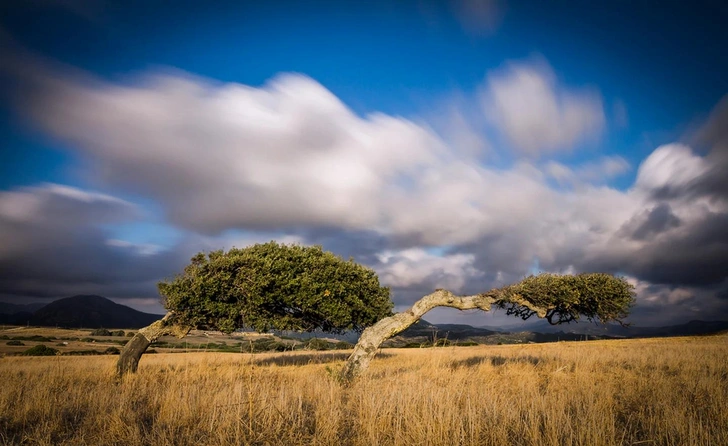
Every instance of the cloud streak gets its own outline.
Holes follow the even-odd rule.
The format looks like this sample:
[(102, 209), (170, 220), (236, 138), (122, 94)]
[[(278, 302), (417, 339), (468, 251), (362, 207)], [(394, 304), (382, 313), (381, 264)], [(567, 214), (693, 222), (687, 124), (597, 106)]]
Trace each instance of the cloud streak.
[(543, 60), (532, 63), (511, 63), (487, 76), (485, 85), (481, 93), (482, 107), (487, 118), (503, 133), (516, 149), (531, 156), (552, 152), (570, 150), (578, 143), (595, 139), (600, 135), (605, 125), (605, 118), (601, 96), (597, 91), (591, 89), (573, 90), (560, 85), (552, 69)]

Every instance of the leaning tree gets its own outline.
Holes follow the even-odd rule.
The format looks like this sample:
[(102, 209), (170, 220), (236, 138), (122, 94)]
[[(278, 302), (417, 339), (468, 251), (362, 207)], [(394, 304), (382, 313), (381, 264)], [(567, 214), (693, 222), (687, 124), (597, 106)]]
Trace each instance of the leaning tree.
[(450, 307), (462, 310), (479, 309), (487, 312), (494, 308), (505, 310), (506, 314), (526, 320), (533, 316), (544, 318), (553, 325), (575, 321), (583, 317), (588, 320), (604, 323), (614, 321), (622, 324), (634, 302), (633, 286), (623, 278), (601, 273), (586, 273), (574, 275), (543, 274), (529, 276), (515, 284), (473, 295), (459, 296), (443, 289), (439, 289), (417, 301), (410, 309), (385, 318), (364, 330), (340, 375), (342, 382), (349, 382), (364, 370), (375, 355), (383, 342), (408, 328), (435, 307)]
[(366, 368), (384, 341), (408, 328), (434, 307), (443, 306), (462, 310), (477, 309), (488, 311), (494, 308), (504, 309), (506, 314), (526, 319), (536, 315), (555, 325), (577, 320), (581, 317), (598, 322), (623, 321), (634, 301), (633, 288), (625, 279), (602, 273), (570, 275), (542, 274), (525, 278), (521, 282), (475, 295), (458, 296), (446, 290), (437, 290), (419, 300), (408, 310), (393, 315), (389, 288), (381, 287), (375, 272), (350, 260), (345, 261), (319, 247), (307, 247), (270, 242), (241, 249), (197, 254), (181, 275), (158, 285), (168, 313), (160, 320), (140, 330), (122, 351), (117, 366), (118, 375), (135, 371), (140, 358), (150, 344), (163, 335), (172, 334), (183, 337), (194, 327), (229, 332), (246, 327), (263, 332), (271, 329), (306, 331), (320, 330), (337, 333), (349, 330), (364, 331), (340, 374), (342, 382), (349, 383)]
[(117, 365), (118, 375), (136, 371), (139, 360), (150, 344), (163, 335), (176, 335), (183, 338), (192, 328), (220, 331), (229, 333), (241, 328), (251, 328), (260, 332), (271, 330), (313, 331), (318, 329), (330, 333), (339, 333), (351, 330), (360, 331), (393, 313), (389, 289), (380, 285), (375, 272), (351, 260), (346, 261), (317, 246), (309, 247), (270, 242), (239, 249), (196, 254), (181, 274), (157, 285), (167, 312), (164, 318), (138, 331), (121, 352)]

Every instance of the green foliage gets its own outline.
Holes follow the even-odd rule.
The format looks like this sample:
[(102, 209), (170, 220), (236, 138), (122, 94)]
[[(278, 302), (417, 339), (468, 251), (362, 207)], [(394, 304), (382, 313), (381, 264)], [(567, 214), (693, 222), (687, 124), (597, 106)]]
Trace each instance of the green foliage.
[(219, 330), (228, 333), (240, 328), (249, 327), (261, 332), (273, 329), (280, 330), (311, 331), (320, 329), (326, 332), (360, 331), (391, 314), (392, 306), (389, 288), (381, 287), (374, 271), (352, 261), (345, 261), (318, 246), (308, 247), (271, 242), (238, 249), (197, 254), (181, 274), (171, 280), (160, 282), (158, 287), (166, 308), (175, 312), (176, 323), (197, 328)]
[(39, 344), (21, 353), (21, 355), (26, 356), (53, 356), (57, 354), (59, 350), (43, 345), (44, 344)]
[(112, 347), (108, 347), (104, 352), (104, 354), (111, 355), (116, 355), (120, 354), (120, 350), (118, 348), (111, 346)]
[(582, 315), (590, 321), (608, 322), (613, 321), (621, 322), (627, 316), (635, 300), (633, 286), (623, 278), (603, 273), (586, 273), (574, 275), (562, 275), (545, 273), (527, 277), (518, 283), (485, 294), (498, 298), (497, 306), (506, 310), (507, 314), (527, 319), (537, 313), (533, 309), (519, 303), (520, 298), (547, 310), (546, 317), (549, 322), (554, 325), (579, 319)]
[(335, 348), (336, 344), (330, 342), (323, 339), (316, 338), (312, 338), (305, 342), (304, 347), (308, 350), (313, 350), (320, 351), (331, 350)]
[(100, 329), (96, 329), (92, 331), (91, 331), (90, 335), (93, 336), (111, 336), (112, 334), (109, 330), (101, 328)]
[[(276, 351), (280, 352), (293, 350), (294, 345), (291, 343), (278, 342), (275, 338), (262, 338), (254, 341), (242, 344), (242, 351), (248, 353)], [(235, 351), (241, 351), (241, 347), (237, 346)]]
[(22, 342), (18, 340), (13, 340), (6, 342), (6, 345), (13, 346), (22, 346), (26, 345)]
[(27, 341), (44, 342), (50, 342), (56, 339), (56, 338), (52, 336), (48, 337), (39, 335), (33, 335), (29, 336), (13, 336), (12, 339), (15, 340)]
[(118, 330), (111, 332), (111, 335), (114, 336), (124, 337), (125, 336), (125, 332), (122, 330)]

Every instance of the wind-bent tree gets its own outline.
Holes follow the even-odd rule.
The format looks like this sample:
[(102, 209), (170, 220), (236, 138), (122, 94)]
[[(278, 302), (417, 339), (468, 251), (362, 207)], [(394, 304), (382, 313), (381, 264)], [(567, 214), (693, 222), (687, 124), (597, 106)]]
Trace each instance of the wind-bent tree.
[(350, 330), (360, 331), (393, 313), (389, 288), (381, 287), (374, 271), (352, 261), (346, 261), (319, 247), (308, 247), (270, 242), (241, 249), (197, 254), (180, 275), (157, 285), (168, 313), (160, 320), (140, 330), (124, 348), (117, 363), (117, 372), (119, 376), (136, 371), (139, 360), (150, 344), (161, 336), (171, 334), (183, 337), (193, 328), (222, 331), (228, 333), (240, 328), (251, 328), (263, 332), (273, 329), (279, 330), (310, 331), (319, 329), (325, 332), (338, 333)]
[(575, 275), (542, 274), (528, 277), (518, 283), (475, 295), (457, 296), (446, 290), (437, 290), (419, 300), (408, 310), (383, 319), (364, 331), (340, 374), (341, 380), (347, 384), (366, 368), (384, 341), (403, 331), (416, 322), (426, 313), (432, 309), (440, 306), (456, 308), (460, 310), (479, 309), (487, 312), (494, 308), (505, 309), (507, 315), (519, 317), (525, 320), (535, 315), (546, 319), (553, 325), (575, 321), (582, 317), (592, 321), (606, 322), (613, 321), (622, 323), (634, 302), (633, 286), (624, 279), (601, 273), (587, 273)]
[(336, 333), (349, 330), (364, 331), (340, 374), (342, 382), (349, 383), (366, 368), (384, 341), (408, 328), (434, 307), (443, 306), (464, 310), (475, 309), (489, 311), (493, 308), (505, 309), (506, 314), (526, 319), (535, 315), (546, 319), (553, 325), (574, 321), (582, 317), (592, 321), (622, 323), (634, 301), (633, 287), (624, 279), (601, 273), (570, 275), (542, 274), (528, 277), (518, 283), (476, 295), (457, 296), (446, 290), (438, 290), (415, 303), (409, 310), (393, 315), (389, 288), (381, 287), (374, 271), (352, 261), (345, 261), (319, 247), (292, 246), (271, 242), (246, 248), (197, 254), (182, 273), (171, 280), (162, 282), (158, 286), (168, 313), (160, 320), (140, 330), (125, 347), (118, 360), (117, 371), (120, 376), (136, 370), (139, 360), (150, 344), (163, 335), (172, 334), (184, 337), (192, 327), (227, 332), (246, 327), (263, 332), (271, 329), (302, 331), (320, 330)]

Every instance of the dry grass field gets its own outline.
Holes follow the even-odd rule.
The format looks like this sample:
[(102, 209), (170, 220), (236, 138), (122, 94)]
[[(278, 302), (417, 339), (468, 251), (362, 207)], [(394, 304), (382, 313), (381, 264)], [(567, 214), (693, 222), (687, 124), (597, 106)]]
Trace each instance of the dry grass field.
[(728, 445), (728, 336), (711, 336), (704, 337), (402, 350), (384, 350), (366, 374), (349, 389), (342, 389), (330, 374), (339, 367), (348, 352), (317, 353), (291, 352), (272, 354), (197, 353), (148, 355), (142, 358), (139, 372), (117, 384), (113, 378), (115, 356), (73, 357), (0, 357), (0, 444), (169, 445), (545, 445)]

